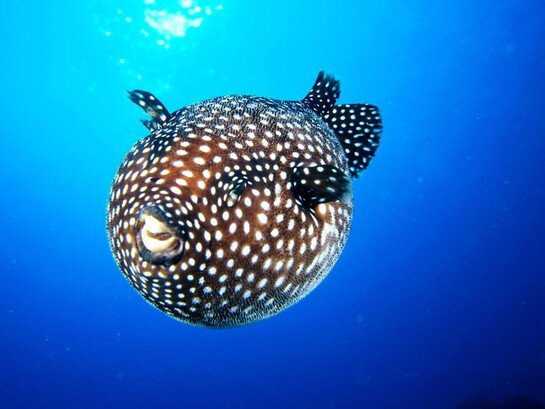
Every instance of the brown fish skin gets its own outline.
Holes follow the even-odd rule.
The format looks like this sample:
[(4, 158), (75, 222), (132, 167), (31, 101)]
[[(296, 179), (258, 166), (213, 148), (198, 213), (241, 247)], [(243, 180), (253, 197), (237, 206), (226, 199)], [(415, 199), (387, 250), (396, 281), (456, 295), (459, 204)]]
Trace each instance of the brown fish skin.
[[(151, 115), (152, 120), (144, 123), (153, 133), (135, 144), (121, 165), (111, 188), (107, 222), (111, 248), (120, 269), (135, 289), (157, 308), (186, 323), (219, 328), (243, 325), (274, 315), (303, 298), (323, 280), (338, 259), (346, 242), (352, 220), (353, 202), (350, 176), (356, 176), (374, 154), (382, 128), (377, 108), (370, 105), (334, 106), (339, 93), (337, 81), (321, 72), (313, 89), (303, 101), (282, 101), (250, 96), (229, 96), (212, 99), (186, 107), (172, 114), (151, 94), (141, 91), (133, 91), (130, 97)], [(347, 132), (348, 144), (335, 130), (335, 126)], [(355, 146), (360, 141), (364, 146)]]

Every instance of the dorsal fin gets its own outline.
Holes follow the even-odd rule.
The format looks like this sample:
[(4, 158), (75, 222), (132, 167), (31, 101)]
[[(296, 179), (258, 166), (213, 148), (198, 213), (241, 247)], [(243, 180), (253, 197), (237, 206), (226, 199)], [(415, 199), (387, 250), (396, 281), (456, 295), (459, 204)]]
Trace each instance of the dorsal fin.
[(323, 117), (324, 114), (328, 113), (335, 104), (340, 95), (340, 83), (333, 76), (325, 74), (322, 70), (318, 75), (318, 76), (312, 88), (302, 101), (305, 104), (320, 116)]
[(128, 91), (130, 100), (141, 107), (148, 114), (153, 118), (150, 120), (143, 120), (142, 123), (152, 132), (157, 129), (160, 128), (170, 119), (171, 115), (164, 105), (152, 94), (148, 92), (139, 90)]
[(382, 121), (379, 110), (376, 106), (368, 104), (341, 104), (333, 107), (328, 113), (323, 116), (323, 119), (335, 133), (341, 144), (348, 159), (351, 176), (358, 177), (359, 173), (366, 168), (374, 155), (379, 145), (382, 128)]

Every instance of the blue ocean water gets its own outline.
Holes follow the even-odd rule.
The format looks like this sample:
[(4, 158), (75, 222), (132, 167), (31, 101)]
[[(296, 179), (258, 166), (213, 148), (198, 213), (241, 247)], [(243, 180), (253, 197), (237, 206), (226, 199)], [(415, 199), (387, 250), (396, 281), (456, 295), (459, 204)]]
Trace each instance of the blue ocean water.
[[(2, 215), (0, 309), (0, 408), (213, 408), (455, 408), (466, 399), (477, 396), (499, 401), (511, 396), (525, 396), (545, 404), (545, 194), (543, 162), (545, 155), (545, 3), (540, 0), (426, 1), (422, 0), (257, 2), (238, 0), (97, 0), (85, 2), (31, 0), (23, 3), (4, 2), (1, 15), (2, 61), (0, 67), (2, 159), (0, 163)], [(213, 96), (237, 93), (288, 99), (302, 99), (321, 69), (335, 74), (342, 82), (341, 102), (369, 102), (380, 106), (385, 124), (382, 143), (372, 164), (355, 183), (356, 206), (352, 231), (345, 251), (327, 279), (303, 301), (275, 317), (246, 327), (219, 331), (192, 327), (175, 321), (147, 304), (121, 276), (110, 253), (104, 225), (109, 186), (122, 158), (135, 141), (147, 134), (139, 122), (144, 114), (126, 98), (126, 90), (137, 88), (152, 91), (172, 110)]]

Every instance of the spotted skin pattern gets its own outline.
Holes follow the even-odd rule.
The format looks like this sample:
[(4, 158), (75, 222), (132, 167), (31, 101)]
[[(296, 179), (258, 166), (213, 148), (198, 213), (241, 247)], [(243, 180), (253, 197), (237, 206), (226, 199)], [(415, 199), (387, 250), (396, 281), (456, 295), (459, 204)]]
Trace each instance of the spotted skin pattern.
[[(335, 264), (346, 242), (352, 221), (353, 203), (350, 175), (354, 175), (354, 165), (350, 163), (342, 141), (322, 117), (330, 114), (338, 95), (338, 81), (321, 73), (310, 95), (319, 101), (319, 106), (308, 96), (304, 101), (282, 101), (250, 96), (229, 96), (212, 99), (186, 107), (171, 114), (155, 97), (142, 91), (133, 91), (130, 97), (152, 116), (152, 120), (144, 122), (152, 134), (137, 142), (122, 162), (111, 188), (107, 222), (111, 248), (120, 269), (135, 289), (156, 307), (178, 319), (191, 324), (219, 328), (243, 325), (274, 315), (300, 300), (319, 284)], [(357, 123), (361, 129), (374, 125), (376, 130), (367, 141), (376, 149), (380, 127), (378, 109), (370, 123)], [(324, 101), (318, 97), (322, 89), (331, 92), (332, 85), (334, 97)]]

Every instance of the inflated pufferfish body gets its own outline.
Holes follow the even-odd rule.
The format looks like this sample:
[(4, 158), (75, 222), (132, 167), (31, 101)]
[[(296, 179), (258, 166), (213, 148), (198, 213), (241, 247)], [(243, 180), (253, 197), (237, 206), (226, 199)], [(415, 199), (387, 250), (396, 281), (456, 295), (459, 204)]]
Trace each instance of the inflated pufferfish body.
[(334, 105), (340, 93), (339, 83), (332, 77), (320, 73), (312, 89), (302, 101), (283, 101), (251, 96), (228, 96), (211, 99), (181, 109), (171, 114), (157, 98), (144, 91), (130, 91), (130, 98), (152, 117), (144, 123), (152, 133), (135, 144), (122, 163), (111, 188), (107, 222), (111, 248), (119, 267), (135, 289), (156, 307), (178, 319), (193, 324), (211, 327), (227, 327), (247, 324), (276, 314), (304, 297), (322, 281), (337, 260), (345, 244), (351, 224), (353, 205), (351, 178), (367, 167), (377, 148), (382, 128), (378, 108), (367, 104)]

